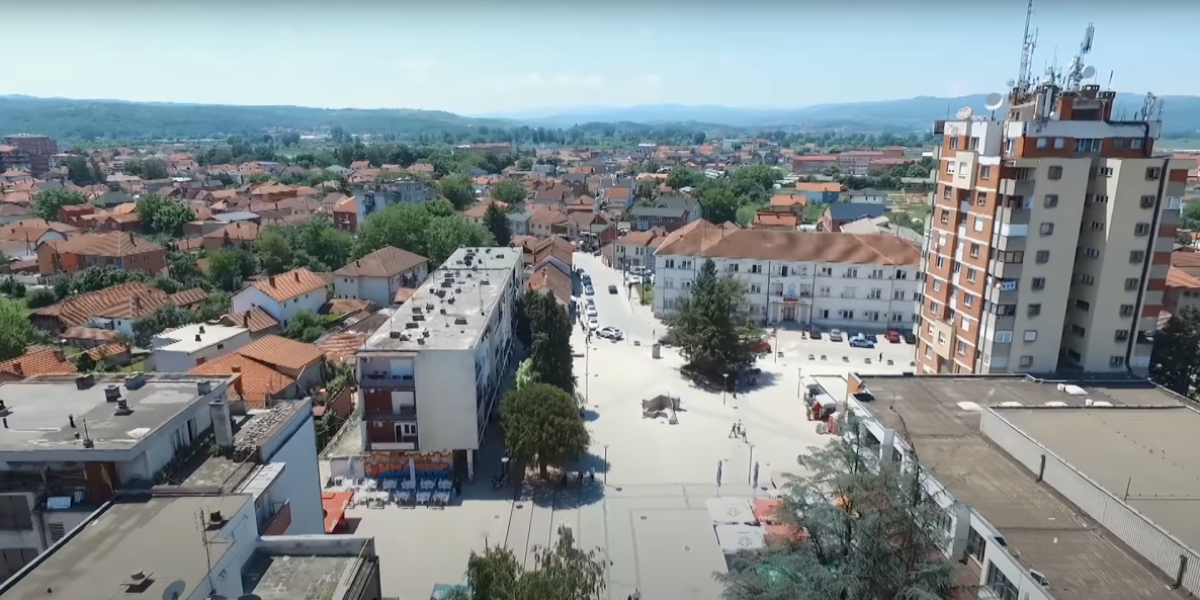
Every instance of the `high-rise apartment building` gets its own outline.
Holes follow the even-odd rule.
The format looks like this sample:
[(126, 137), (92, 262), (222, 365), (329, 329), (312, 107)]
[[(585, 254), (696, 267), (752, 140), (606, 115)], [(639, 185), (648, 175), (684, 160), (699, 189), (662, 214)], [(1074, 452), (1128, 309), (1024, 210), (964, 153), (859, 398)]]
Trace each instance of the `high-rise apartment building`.
[(1038, 85), (1017, 84), (1009, 95), (1007, 107), (988, 117), (974, 117), (965, 109), (955, 119), (936, 122), (934, 132), (944, 134), (925, 249), (926, 277), (918, 331), (917, 359), (922, 373), (982, 373), (1070, 371), (1143, 373), (1148, 367), (1152, 347), (1148, 335), (1156, 329), (1187, 176), (1187, 163), (1153, 153), (1161, 124), (1153, 95), (1131, 121), (1113, 116), (1115, 93), (1093, 85), (1078, 85), (1079, 77), (1051, 77)]
[(21, 133), (7, 136), (3, 139), (3, 145), (10, 146), (20, 150), (28, 159), (30, 166), (30, 171), (35, 177), (39, 177), (49, 171), (53, 155), (58, 154), (58, 148), (55, 140), (47, 136)]

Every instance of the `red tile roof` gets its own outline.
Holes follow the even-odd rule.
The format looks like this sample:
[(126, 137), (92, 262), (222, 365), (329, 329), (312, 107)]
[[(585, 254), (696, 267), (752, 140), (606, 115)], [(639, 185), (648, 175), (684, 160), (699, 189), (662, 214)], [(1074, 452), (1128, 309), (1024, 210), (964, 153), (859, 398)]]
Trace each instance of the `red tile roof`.
[(252, 242), (256, 239), (261, 227), (255, 223), (247, 222), (235, 222), (223, 228), (211, 232), (203, 236), (204, 239), (221, 240), (223, 243), (226, 238), (232, 243)]
[(66, 359), (60, 351), (50, 348), (43, 348), (34, 350), (28, 350), (22, 356), (0, 363), (0, 373), (22, 378), (43, 375), (55, 375), (68, 374), (77, 372), (75, 365)]
[(327, 362), (337, 362), (351, 360), (357, 355), (358, 350), (364, 346), (368, 335), (360, 333), (344, 333), (333, 335), (314, 344), (322, 352)]
[(89, 327), (69, 327), (61, 334), (60, 338), (71, 340), (80, 340), (110, 342), (115, 339), (117, 332), (113, 330)]
[(243, 327), (247, 329), (252, 333), (257, 333), (275, 327), (279, 327), (279, 322), (262, 308), (256, 307), (241, 313), (223, 315), (221, 321), (224, 325)]
[(130, 349), (126, 344), (114, 342), (88, 350), (87, 353), (93, 360), (98, 361), (110, 357), (129, 353)]
[(418, 267), (423, 263), (428, 263), (428, 259), (403, 249), (387, 246), (362, 257), (333, 272), (334, 277), (373, 277), (388, 278), (396, 276)]
[(72, 297), (52, 305), (35, 310), (31, 315), (52, 318), (57, 318), (64, 327), (80, 326), (90, 321), (93, 317), (128, 318), (136, 319), (153, 313), (158, 307), (170, 303), (169, 296), (164, 292), (140, 282), (132, 282)]
[(77, 235), (55, 246), (55, 250), (61, 254), (66, 253), (90, 256), (117, 257), (122, 257), (158, 251), (162, 251), (163, 247), (147, 239), (138, 237), (132, 233), (118, 232), (88, 233)]
[(237, 350), (237, 353), (268, 365), (298, 370), (320, 362), (323, 356), (321, 352), (313, 345), (274, 335), (267, 335)]
[(307, 269), (301, 268), (276, 275), (270, 276), (255, 282), (251, 285), (276, 301), (282, 302), (326, 287), (327, 283), (325, 278)]
[(224, 375), (239, 374), (241, 382), (241, 397), (248, 405), (255, 408), (264, 408), (268, 401), (295, 384), (295, 380), (266, 365), (244, 355), (239, 352), (234, 352), (201, 364), (191, 370), (190, 374), (207, 375)]

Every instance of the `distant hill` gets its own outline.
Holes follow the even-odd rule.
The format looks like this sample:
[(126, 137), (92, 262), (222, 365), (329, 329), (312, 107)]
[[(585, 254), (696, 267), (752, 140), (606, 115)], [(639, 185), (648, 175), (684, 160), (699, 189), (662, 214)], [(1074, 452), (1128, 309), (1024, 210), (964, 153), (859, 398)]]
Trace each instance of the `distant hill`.
[(291, 106), (251, 106), (131, 102), (112, 100), (79, 100), (22, 96), (0, 96), (0, 133), (27, 132), (44, 134), (63, 139), (92, 139), (105, 137), (125, 139), (148, 138), (202, 138), (232, 135), (260, 135), (270, 128), (310, 130), (326, 127), (340, 126), (347, 132), (394, 133), (401, 137), (412, 138), (422, 134), (461, 133), (479, 127), (509, 127), (516, 124), (506, 120), (471, 118), (446, 112), (409, 109), (349, 110), (311, 108)]
[[(793, 109), (748, 109), (718, 106), (656, 105), (636, 106), (625, 108), (595, 108), (531, 111), (494, 116), (523, 120), (537, 125), (563, 127), (590, 122), (607, 122), (664, 123), (687, 122), (715, 123), (746, 128), (799, 127), (821, 129), (831, 128), (929, 131), (934, 120), (945, 118), (965, 106), (969, 106), (980, 114), (984, 111), (985, 93), (960, 97), (919, 97), (907, 99), (856, 103), (823, 104)], [(1164, 133), (1175, 137), (1200, 136), (1200, 96), (1165, 96)], [(1141, 105), (1143, 95), (1122, 93), (1118, 95), (1117, 115), (1124, 111), (1126, 118), (1131, 118)]]

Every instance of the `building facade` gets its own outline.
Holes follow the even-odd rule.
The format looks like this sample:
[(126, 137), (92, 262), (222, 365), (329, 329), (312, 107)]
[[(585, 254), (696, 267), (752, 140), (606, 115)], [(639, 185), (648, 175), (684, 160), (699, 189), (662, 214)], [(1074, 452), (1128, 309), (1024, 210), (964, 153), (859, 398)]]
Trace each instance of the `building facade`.
[(354, 200), (357, 213), (355, 220), (355, 227), (361, 225), (370, 216), (381, 211), (389, 205), (394, 204), (422, 204), (436, 200), (436, 192), (430, 185), (420, 181), (397, 181), (392, 183), (382, 184), (369, 184), (354, 196)]
[(1066, 90), (1053, 83), (1044, 83), (1029, 91), (1014, 89), (1007, 114), (1000, 118), (968, 118), (938, 122), (934, 130), (944, 135), (925, 249), (928, 262), (917, 354), (922, 373), (1050, 372), (1062, 369), (1096, 372), (1146, 371), (1152, 346), (1149, 336), (1156, 328), (1181, 209), (1187, 170), (1183, 161), (1154, 155), (1153, 144), (1162, 126), (1159, 120), (1112, 121), (1114, 93), (1092, 85)]
[(22, 134), (7, 135), (3, 140), (3, 145), (14, 147), (24, 154), (28, 161), (30, 173), (38, 178), (50, 170), (51, 161), (53, 156), (58, 153), (58, 146), (54, 139), (44, 135)]

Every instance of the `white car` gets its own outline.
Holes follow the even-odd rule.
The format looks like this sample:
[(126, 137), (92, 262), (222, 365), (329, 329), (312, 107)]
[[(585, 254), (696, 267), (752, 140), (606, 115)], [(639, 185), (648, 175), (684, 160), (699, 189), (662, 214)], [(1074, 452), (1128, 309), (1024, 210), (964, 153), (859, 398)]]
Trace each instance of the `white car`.
[(588, 322), (588, 329), (594, 331), (600, 328), (599, 323), (595, 317), (591, 317)]
[(586, 313), (588, 317), (595, 318), (598, 316), (598, 311), (594, 304), (589, 304), (586, 308)]
[(598, 332), (599, 337), (620, 341), (624, 338), (624, 334), (619, 328), (611, 327), (605, 327)]

